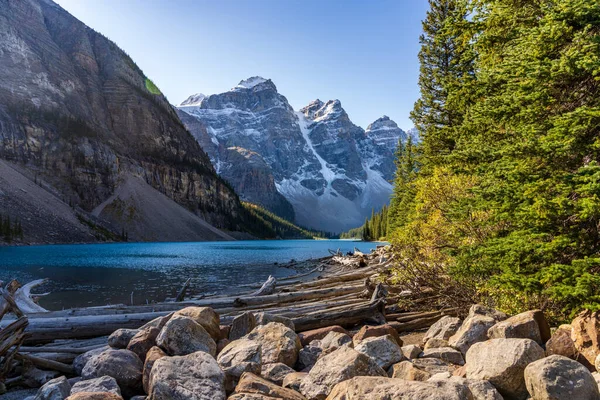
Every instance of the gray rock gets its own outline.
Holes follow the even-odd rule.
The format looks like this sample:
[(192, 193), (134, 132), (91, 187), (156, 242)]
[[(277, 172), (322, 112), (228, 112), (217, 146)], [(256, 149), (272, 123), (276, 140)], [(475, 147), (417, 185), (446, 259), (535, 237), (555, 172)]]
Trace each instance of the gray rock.
[(235, 389), (235, 394), (247, 394), (264, 396), (264, 400), (273, 399), (298, 400), (306, 400), (303, 396), (293, 390), (281, 387), (258, 376), (258, 375), (250, 373), (245, 373), (241, 378), (239, 383)]
[(452, 348), (448, 347), (442, 347), (438, 348), (433, 348), (425, 350), (421, 355), (421, 357), (426, 358), (435, 358), (457, 365), (464, 365), (464, 360), (462, 354), (458, 351)]
[(225, 400), (226, 396), (224, 384), (225, 376), (214, 359), (205, 352), (200, 351), (185, 356), (165, 357), (159, 359), (155, 362), (150, 375), (148, 396), (153, 400)]
[(69, 395), (71, 390), (71, 386), (65, 376), (62, 376), (51, 380), (46, 383), (39, 389), (33, 400), (62, 400), (66, 399)]
[(335, 385), (341, 382), (357, 376), (386, 376), (385, 371), (373, 360), (369, 357), (349, 347), (345, 346), (319, 359), (300, 385), (300, 392), (309, 399), (317, 399), (322, 400), (327, 397)]
[(74, 359), (73, 364), (74, 370), (77, 375), (81, 375), (83, 369), (88, 361), (92, 358), (102, 353), (110, 348), (109, 346), (103, 346), (103, 347), (89, 351), (85, 353), (79, 355)]
[(280, 386), (282, 386), (284, 380), (286, 376), (296, 371), (283, 363), (270, 363), (262, 365), (260, 372), (260, 376)]
[(444, 339), (436, 338), (430, 338), (425, 344), (423, 348), (423, 350), (434, 349), (432, 348), (448, 347), (449, 345), (448, 341)]
[(293, 367), (297, 360), (299, 350), (302, 348), (298, 335), (293, 331), (284, 325), (276, 322), (273, 322), (266, 325), (257, 327), (249, 334), (244, 337), (246, 339), (255, 341), (261, 345), (263, 363), (274, 363), (281, 362), (288, 366)]
[(261, 374), (262, 358), (261, 345), (257, 342), (242, 338), (229, 343), (220, 353), (217, 358), (217, 362), (225, 374), (225, 387), (227, 392), (233, 391), (239, 379), (244, 372), (251, 372), (257, 374)]
[(184, 316), (189, 318), (200, 324), (213, 339), (216, 343), (220, 338), (220, 317), (211, 307), (187, 307), (176, 312), (174, 315), (179, 316)]
[(168, 355), (185, 355), (200, 351), (204, 351), (214, 357), (216, 354), (216, 343), (202, 326), (193, 320), (187, 317), (179, 315), (174, 315), (164, 326), (156, 339), (157, 345), (163, 349)]
[(295, 326), (293, 322), (290, 318), (285, 317), (271, 314), (262, 312), (254, 313), (256, 324), (256, 326), (266, 325), (271, 322), (276, 322), (281, 323), (291, 329), (295, 331)]
[(425, 344), (429, 340), (433, 338), (447, 340), (453, 335), (454, 335), (461, 325), (461, 321), (458, 317), (444, 316), (430, 327), (423, 338), (422, 344)]
[(526, 367), (524, 373), (526, 386), (532, 400), (595, 400), (600, 399), (600, 394), (597, 383), (593, 376), (582, 364), (563, 356), (558, 355), (554, 355), (533, 362)]
[(403, 357), (401, 349), (393, 338), (389, 335), (386, 335), (378, 337), (370, 337), (363, 340), (355, 347), (355, 350), (372, 358), (382, 369), (386, 370), (395, 363), (402, 361)]
[(410, 359), (414, 359), (418, 357), (421, 354), (422, 350), (421, 348), (415, 345), (407, 345), (400, 348), (405, 358)]
[(308, 374), (307, 372), (293, 372), (285, 376), (284, 381), (283, 379), (282, 387), (292, 389), (299, 392), (300, 390), (300, 385), (301, 383)]
[(503, 400), (502, 396), (492, 384), (488, 381), (467, 379), (456, 376), (452, 376), (448, 373), (443, 373), (441, 374), (437, 374), (431, 377), (428, 381), (445, 380), (449, 380), (466, 386), (470, 390), (474, 400)]
[(129, 343), (129, 341), (140, 331), (137, 329), (118, 329), (109, 336), (108, 341), (108, 345), (113, 348), (120, 349), (125, 349)]
[(136, 354), (128, 350), (123, 350), (109, 349), (98, 355), (91, 358), (85, 366), (82, 372), (82, 378), (85, 380), (108, 376), (114, 378), (119, 386), (124, 397), (130, 397), (142, 392), (142, 376), (143, 364)]
[(497, 322), (494, 318), (477, 314), (475, 314), (466, 318), (456, 333), (450, 337), (448, 341), (450, 346), (460, 351), (464, 356), (471, 346), (476, 343), (484, 341), (488, 339), (487, 332)]
[(257, 326), (256, 319), (252, 312), (244, 312), (244, 313), (234, 318), (232, 322), (231, 328), (229, 334), (229, 340), (233, 341), (239, 339), (248, 334)]
[(546, 342), (550, 337), (550, 329), (541, 310), (534, 310), (519, 314), (497, 323), (488, 330), (488, 336), (490, 339), (495, 338), (527, 338), (535, 341), (540, 345)]
[(401, 379), (411, 381), (427, 381), (432, 375), (426, 371), (416, 367), (411, 361), (403, 361), (393, 365), (389, 372), (389, 376), (393, 378)]
[(121, 396), (121, 392), (117, 382), (113, 377), (107, 376), (86, 380), (83, 380), (73, 385), (71, 390), (71, 394), (82, 392), (107, 392), (116, 394)]
[(436, 358), (419, 358), (411, 360), (411, 361), (416, 367), (427, 372), (432, 375), (445, 372), (454, 372), (454, 367), (447, 362), (443, 360)]
[(476, 304), (470, 307), (468, 317), (471, 317), (477, 315), (489, 317), (497, 321), (497, 322), (502, 321), (509, 317), (504, 313), (495, 309), (478, 304)]
[(491, 339), (491, 340), (474, 344), (466, 354), (466, 374), (468, 379), (487, 380), (491, 382), (503, 396), (519, 400), (527, 398), (527, 391), (525, 383), (524, 372), (527, 365), (544, 357), (544, 350), (534, 341), (530, 339)]

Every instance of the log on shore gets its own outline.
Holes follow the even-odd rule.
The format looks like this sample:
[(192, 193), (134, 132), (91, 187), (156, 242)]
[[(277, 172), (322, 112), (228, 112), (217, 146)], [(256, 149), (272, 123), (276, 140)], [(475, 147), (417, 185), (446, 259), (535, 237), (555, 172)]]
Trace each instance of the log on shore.
[(384, 302), (380, 300), (374, 303), (368, 303), (361, 307), (354, 307), (336, 312), (332, 312), (328, 310), (317, 313), (313, 313), (309, 316), (300, 316), (292, 319), (295, 325), (297, 332), (321, 328), (334, 325), (339, 325), (343, 327), (350, 327), (365, 321), (372, 321), (379, 324), (385, 323), (385, 318), (383, 312)]

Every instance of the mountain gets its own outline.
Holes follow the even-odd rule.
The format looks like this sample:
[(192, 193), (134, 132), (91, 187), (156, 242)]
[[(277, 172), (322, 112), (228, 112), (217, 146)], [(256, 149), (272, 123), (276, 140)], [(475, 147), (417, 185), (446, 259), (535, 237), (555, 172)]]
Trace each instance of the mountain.
[[(99, 232), (128, 232), (130, 240), (193, 240), (232, 239), (216, 227), (230, 231), (245, 230), (244, 224), (249, 216), (233, 189), (218, 176), (206, 154), (180, 121), (176, 112), (159, 90), (126, 53), (105, 37), (86, 26), (50, 0), (0, 0), (0, 136), (0, 167), (11, 173), (10, 177), (3, 175), (5, 185), (0, 190), (0, 213), (22, 221), (24, 233), (34, 241), (60, 242), (89, 241), (102, 238)], [(44, 238), (32, 232), (51, 232)]]
[(192, 95), (177, 107), (180, 118), (207, 153), (217, 172), (233, 186), (243, 199), (260, 205), (277, 214), (296, 221), (302, 226), (324, 231), (339, 232), (362, 224), (373, 208), (378, 209), (389, 201), (394, 170), (394, 150), (399, 139), (405, 140), (406, 135), (395, 123), (385, 116), (372, 123), (367, 130), (353, 124), (339, 100), (322, 101), (316, 100), (300, 110), (295, 111), (269, 78), (253, 77), (244, 80), (227, 92), (206, 96), (202, 94)]

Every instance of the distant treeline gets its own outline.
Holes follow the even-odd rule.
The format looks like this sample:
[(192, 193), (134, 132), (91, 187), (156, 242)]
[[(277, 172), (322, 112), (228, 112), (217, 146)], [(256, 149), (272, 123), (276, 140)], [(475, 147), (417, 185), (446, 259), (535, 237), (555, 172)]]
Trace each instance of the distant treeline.
[(384, 240), (388, 234), (388, 219), (389, 207), (386, 204), (377, 214), (373, 209), (370, 218), (366, 218), (365, 223), (361, 226), (342, 233), (339, 238), (346, 239), (360, 238), (365, 241), (369, 241)]
[(0, 238), (5, 241), (10, 243), (15, 239), (23, 240), (23, 229), (20, 220), (16, 218), (11, 219), (10, 215), (6, 214), (7, 215), (0, 214)]

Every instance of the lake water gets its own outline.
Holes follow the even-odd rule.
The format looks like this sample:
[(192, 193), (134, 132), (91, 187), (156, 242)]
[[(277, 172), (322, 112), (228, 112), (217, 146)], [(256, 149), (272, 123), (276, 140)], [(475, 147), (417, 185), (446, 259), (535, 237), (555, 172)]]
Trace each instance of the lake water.
[(300, 261), (328, 256), (328, 249), (340, 249), (344, 252), (350, 251), (355, 247), (364, 252), (368, 252), (380, 244), (339, 240), (283, 240), (275, 241), (197, 242), (183, 243), (130, 243), (9, 247), (0, 247), (0, 280), (17, 279), (23, 283), (42, 278), (50, 278), (49, 282), (34, 291), (52, 293), (42, 298), (40, 304), (48, 309), (57, 310), (67, 307), (84, 307), (119, 303), (130, 304), (132, 291), (134, 304), (142, 304), (155, 301), (163, 301), (168, 297), (174, 297), (188, 277), (193, 279), (188, 293), (195, 295), (206, 293), (221, 293), (234, 291), (239, 285), (264, 281), (270, 275), (281, 277), (292, 275), (297, 271), (276, 264), (286, 263), (293, 259)]

